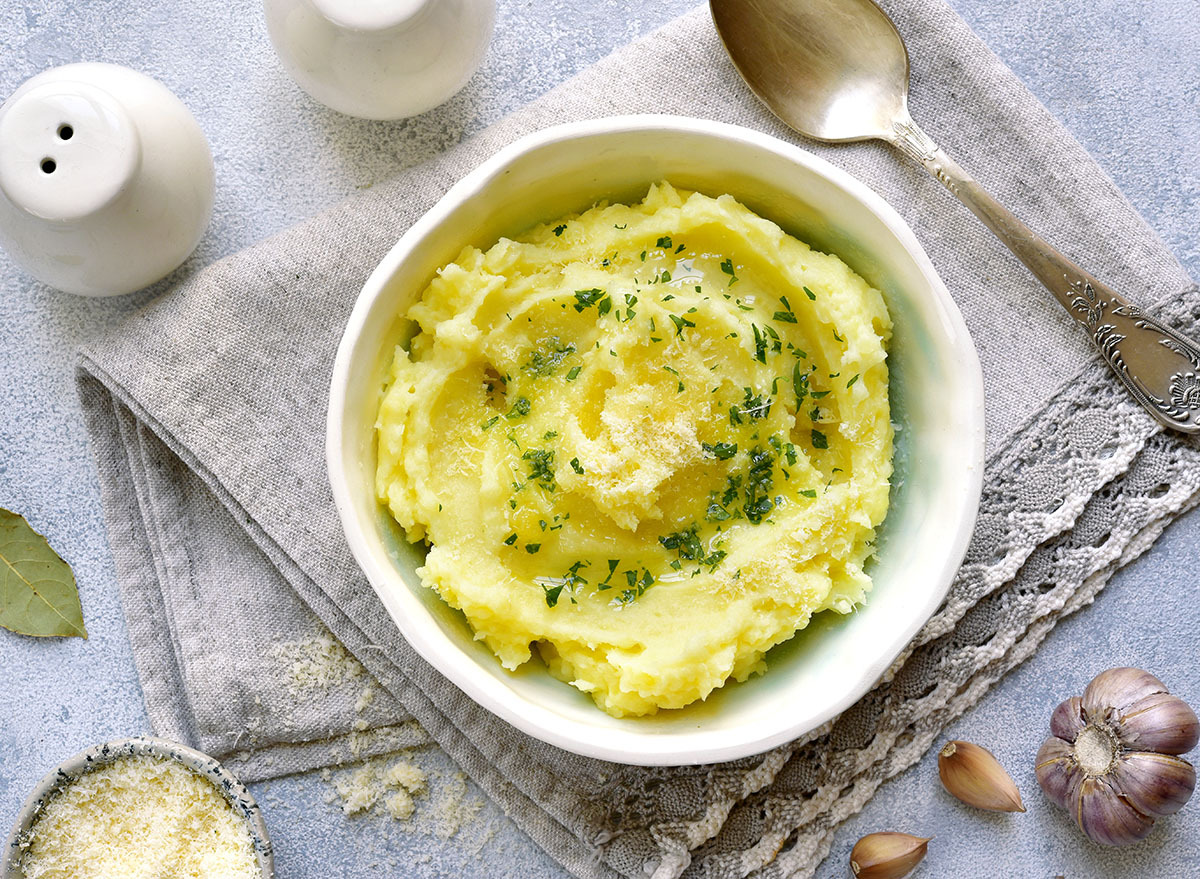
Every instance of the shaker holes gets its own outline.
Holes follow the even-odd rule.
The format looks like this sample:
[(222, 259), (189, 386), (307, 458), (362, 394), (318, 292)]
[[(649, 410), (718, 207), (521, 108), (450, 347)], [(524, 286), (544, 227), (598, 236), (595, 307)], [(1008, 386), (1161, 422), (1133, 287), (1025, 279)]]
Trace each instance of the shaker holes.
[(58, 129), (57, 133), (60, 139), (64, 140), (70, 140), (74, 133), (73, 128), (70, 124), (63, 124)]
[(51, 174), (55, 171), (57, 166), (55, 161), (51, 158), (44, 158), (40, 165), (42, 171), (47, 174)]

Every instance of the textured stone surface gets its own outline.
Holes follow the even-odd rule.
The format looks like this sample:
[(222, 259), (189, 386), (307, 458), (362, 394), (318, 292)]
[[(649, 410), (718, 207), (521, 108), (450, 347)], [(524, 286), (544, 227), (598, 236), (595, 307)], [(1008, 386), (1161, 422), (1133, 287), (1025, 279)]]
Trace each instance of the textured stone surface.
[[(481, 73), (450, 103), (407, 123), (373, 123), (348, 119), (315, 105), (287, 79), (271, 51), (256, 2), (168, 2), (28, 0), (0, 19), (0, 97), (46, 67), (86, 59), (133, 65), (161, 79), (190, 106), (211, 139), (219, 184), (213, 225), (189, 266), (199, 266), (243, 247), (440, 150), (544, 92), (585, 65), (690, 7), (691, 2), (501, 2), (495, 37)], [(25, 513), (76, 568), (91, 640), (38, 642), (0, 631), (0, 828), (7, 827), (34, 781), (53, 763), (102, 739), (147, 731), (100, 515), (97, 483), (70, 378), (72, 346), (85, 327), (114, 320), (150, 294), (102, 303), (51, 292), (22, 274), (0, 253), (0, 505)], [(985, 743), (1014, 772), (1031, 812), (1013, 817), (971, 814), (936, 785), (935, 754), (881, 791), (862, 814), (846, 824), (820, 876), (843, 876), (848, 850), (858, 836), (883, 827), (937, 836), (921, 876), (1200, 876), (1200, 803), (1156, 828), (1149, 842), (1117, 853), (1089, 845), (1038, 792), (1030, 764), (1054, 705), (1110, 664), (1139, 664), (1157, 672), (1182, 697), (1200, 704), (1200, 668), (1193, 647), (1197, 623), (1195, 572), (1200, 555), (1200, 513), (1176, 523), (1146, 557), (1118, 575), (1093, 606), (1057, 627), (1037, 655), (948, 730), (948, 736)], [(1200, 27), (1193, 0), (1020, 0), (953, 0), (963, 16), (1086, 146), (1195, 277), (1200, 277)], [(413, 829), (370, 817), (349, 820), (325, 800), (330, 786), (315, 774), (255, 786), (277, 846), (282, 878), (389, 875), (438, 876), (561, 876), (561, 871), (489, 804), (449, 840), (429, 804), (447, 798), (454, 770), (431, 753), (417, 755), (436, 785)], [(931, 132), (953, 153), (954, 132)]]

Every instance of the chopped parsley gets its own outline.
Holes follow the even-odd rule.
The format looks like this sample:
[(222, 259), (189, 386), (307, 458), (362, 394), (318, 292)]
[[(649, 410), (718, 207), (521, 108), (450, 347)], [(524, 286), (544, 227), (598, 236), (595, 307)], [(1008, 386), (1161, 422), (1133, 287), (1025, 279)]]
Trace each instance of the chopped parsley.
[(785, 296), (780, 296), (780, 300), (784, 307), (784, 311), (776, 311), (773, 316), (773, 319), (783, 322), (795, 324), (798, 322), (790, 304)]
[(765, 418), (769, 413), (772, 405), (770, 399), (763, 395), (753, 395), (753, 389), (745, 386), (744, 391), (745, 395), (741, 407), (741, 412), (751, 418), (756, 419)]
[(529, 479), (539, 485), (548, 492), (554, 492), (557, 488), (556, 480), (553, 468), (555, 452), (550, 450), (529, 449), (522, 455), (522, 459), (528, 462), (529, 472)]
[(847, 389), (853, 386), (860, 378), (860, 374), (855, 374), (848, 382), (846, 385)]
[(528, 415), (531, 410), (531, 404), (528, 398), (520, 396), (516, 400), (506, 416), (508, 419), (513, 420)]
[(809, 299), (815, 301), (817, 297), (815, 293), (806, 286), (802, 286), (802, 289)]
[(493, 416), (481, 424), (481, 429), (486, 431), (498, 421), (500, 416), (496, 415), (498, 416)]
[(657, 248), (670, 249), (673, 245), (672, 239), (668, 236), (659, 237), (656, 243)]
[(705, 452), (712, 454), (717, 460), (727, 460), (737, 454), (738, 447), (736, 443), (720, 442), (713, 444), (705, 443), (701, 445)]
[(518, 535), (514, 532), (507, 537), (503, 542), (504, 544), (509, 546), (514, 545), (518, 538)]
[(537, 553), (540, 549), (541, 545), (540, 543), (530, 543), (525, 545), (525, 549), (529, 554), (533, 554)]
[(581, 366), (577, 365), (570, 369), (566, 375), (566, 381), (573, 381), (577, 378), (581, 371)]
[(828, 449), (828, 441), (826, 436), (820, 431), (814, 428), (811, 430), (812, 444), (815, 449)]
[(710, 574), (726, 556), (726, 552), (722, 550), (716, 550), (706, 554), (704, 546), (698, 535), (697, 525), (693, 525), (688, 529), (665, 536), (659, 538), (663, 547), (668, 550), (675, 550), (680, 560), (687, 561), (694, 561), (710, 568)]
[(769, 450), (759, 446), (750, 451), (750, 466), (743, 492), (745, 501), (743, 508), (746, 518), (752, 523), (757, 524), (775, 507), (771, 497), (774, 473), (774, 459)]
[(620, 605), (627, 605), (641, 596), (655, 582), (655, 578), (648, 569), (643, 569), (642, 577), (638, 578), (636, 570), (626, 570), (625, 574), (629, 588), (623, 590), (616, 603)]
[(676, 336), (681, 335), (684, 328), (689, 327), (693, 328), (696, 326), (694, 322), (687, 318), (673, 314), (669, 314), (669, 316), (676, 329)]
[(808, 374), (802, 371), (798, 360), (794, 365), (792, 373), (792, 380), (793, 388), (796, 398), (796, 410), (799, 411), (805, 397), (810, 391), (808, 378)]
[(578, 572), (583, 568), (590, 566), (588, 561), (577, 561), (570, 566), (566, 574), (559, 578), (538, 578), (537, 583), (544, 589), (546, 604), (551, 608), (555, 607), (564, 589), (571, 593), (577, 590), (579, 586), (586, 585), (588, 581)]
[(761, 332), (756, 324), (752, 324), (755, 347), (755, 359), (764, 364), (766, 363), (766, 355), (768, 344), (768, 338), (765, 334)]
[(553, 231), (556, 237), (560, 237), (567, 228), (566, 224), (562, 224), (555, 227)]
[(585, 309), (594, 305), (601, 317), (606, 314), (612, 309), (612, 300), (604, 291), (598, 288), (587, 289), (574, 291), (576, 302), (573, 306), (578, 313), (582, 313)]
[(728, 257), (720, 263), (721, 270), (726, 274), (731, 276), (727, 286), (731, 286), (739, 280), (735, 273), (732, 259)]
[(562, 364), (564, 360), (576, 351), (574, 343), (564, 343), (556, 336), (540, 340), (538, 348), (531, 352), (530, 359), (521, 368), (532, 375), (537, 376), (546, 376), (554, 374)]
[(570, 464), (572, 468), (576, 473), (581, 475), (585, 472), (577, 457), (571, 459)]

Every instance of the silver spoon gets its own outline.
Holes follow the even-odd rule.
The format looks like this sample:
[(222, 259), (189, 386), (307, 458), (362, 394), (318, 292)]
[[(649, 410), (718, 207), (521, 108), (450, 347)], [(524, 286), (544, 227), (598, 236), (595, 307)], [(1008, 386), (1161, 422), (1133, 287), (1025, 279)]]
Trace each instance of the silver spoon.
[(735, 66), (754, 93), (787, 125), (807, 137), (831, 143), (877, 139), (887, 141), (931, 172), (1009, 247), (1087, 332), (1095, 345), (1134, 397), (1164, 426), (1190, 433), (1200, 433), (1200, 345), (1148, 315), (1060, 253), (993, 198), (913, 123), (907, 108), (909, 61), (904, 42), (891, 20), (872, 0), (709, 0), (714, 23)]

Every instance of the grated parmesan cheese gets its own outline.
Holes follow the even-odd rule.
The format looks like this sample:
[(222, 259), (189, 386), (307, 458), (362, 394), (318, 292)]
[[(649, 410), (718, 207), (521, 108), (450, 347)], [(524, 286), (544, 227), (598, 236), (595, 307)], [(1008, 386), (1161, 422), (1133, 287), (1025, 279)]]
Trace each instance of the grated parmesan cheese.
[[(288, 693), (294, 697), (307, 695), (313, 691), (330, 689), (366, 674), (366, 670), (327, 629), (312, 637), (273, 644), (271, 652), (274, 658), (288, 669)], [(364, 709), (373, 696), (372, 692), (363, 702)]]
[(248, 826), (216, 787), (203, 776), (172, 760), (152, 756), (124, 757), (84, 775), (64, 787), (44, 807), (31, 828), (20, 863), (25, 879), (255, 879), (262, 879)]
[(403, 758), (389, 764), (389, 756), (368, 760), (356, 768), (333, 775), (323, 773), (323, 777), (332, 781), (336, 799), (340, 799), (344, 814), (353, 815), (370, 811), (382, 800), (385, 809), (393, 818), (404, 820), (412, 816), (415, 809), (413, 796), (426, 793), (426, 776), (417, 766)]

